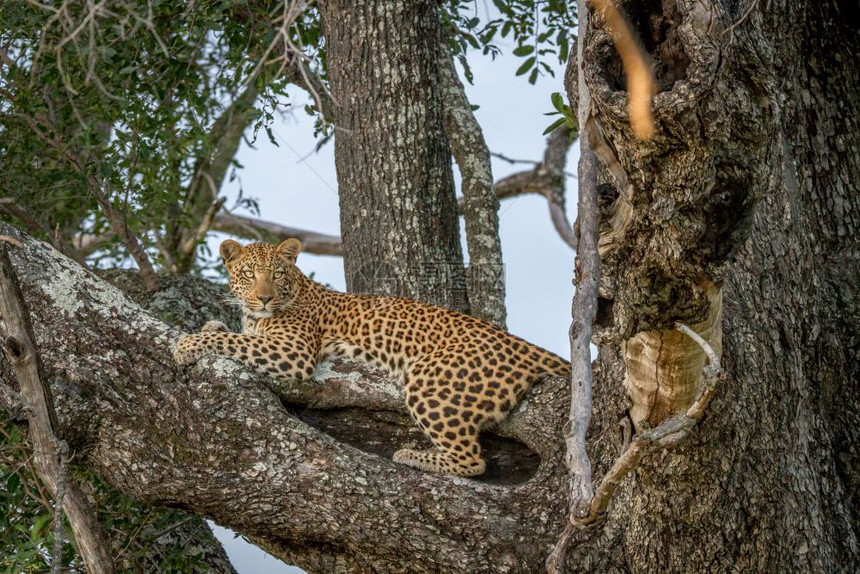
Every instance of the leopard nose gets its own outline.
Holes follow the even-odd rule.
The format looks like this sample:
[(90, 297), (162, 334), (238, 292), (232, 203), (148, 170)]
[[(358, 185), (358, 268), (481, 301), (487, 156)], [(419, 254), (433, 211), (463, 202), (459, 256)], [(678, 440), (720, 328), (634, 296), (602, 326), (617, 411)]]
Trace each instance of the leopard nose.
[(258, 300), (265, 306), (268, 302), (272, 300), (273, 296), (266, 296), (258, 295)]

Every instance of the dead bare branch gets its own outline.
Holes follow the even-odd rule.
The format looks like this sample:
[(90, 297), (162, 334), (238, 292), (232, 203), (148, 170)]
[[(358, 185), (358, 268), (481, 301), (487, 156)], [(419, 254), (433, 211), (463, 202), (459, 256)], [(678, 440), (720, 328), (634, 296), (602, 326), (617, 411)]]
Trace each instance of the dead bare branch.
[[(597, 159), (586, 137), (581, 137), (578, 188), (579, 195), (578, 210), (579, 234), (577, 245), (576, 288), (571, 308), (572, 320), (570, 330), (571, 360), (571, 397), (569, 417), (564, 430), (566, 449), (566, 462), (569, 469), (569, 519), (564, 531), (546, 560), (547, 574), (558, 574), (562, 572), (568, 548), (578, 523), (588, 514), (589, 504), (593, 499), (592, 470), (586, 447), (586, 436), (591, 419), (592, 403), (592, 383), (591, 344), (592, 328), (596, 314), (601, 264), (598, 248), (599, 230), (599, 209), (597, 197)], [(577, 42), (577, 56), (568, 62), (568, 67), (575, 66), (578, 71), (578, 124), (583, 127), (589, 124), (591, 116), (591, 95), (583, 76), (584, 42)], [(579, 0), (578, 7), (580, 37), (585, 37), (590, 24), (588, 11), (585, 5), (586, 0)]]
[(229, 213), (223, 210), (214, 217), (212, 229), (242, 237), (263, 241), (278, 242), (293, 237), (299, 239), (303, 245), (303, 251), (320, 255), (344, 255), (340, 236), (327, 235), (306, 230), (284, 226), (273, 222), (258, 219)]
[[(558, 234), (572, 249), (576, 250), (576, 237), (565, 211), (565, 171), (567, 151), (577, 134), (572, 135), (569, 128), (562, 126), (550, 133), (547, 139), (547, 144), (542, 161), (536, 163), (533, 169), (516, 173), (505, 177), (495, 183), (496, 196), (501, 200), (525, 194), (533, 193), (544, 196), (547, 200), (550, 211), (551, 220)], [(525, 160), (514, 160), (503, 156), (500, 158), (509, 162), (525, 163)], [(464, 203), (462, 197), (457, 204), (462, 212)]]
[[(20, 384), (23, 401), (27, 408), (30, 427), (29, 435), (33, 445), (37, 475), (55, 497), (56, 528), (62, 533), (61, 513), (65, 511), (74, 532), (79, 550), (90, 572), (108, 574), (114, 572), (114, 566), (107, 552), (108, 547), (84, 493), (67, 473), (66, 464), (67, 445), (54, 434), (57, 422), (53, 401), (33, 339), (28, 315), (24, 305), (15, 273), (7, 253), (8, 248), (5, 242), (0, 242), (0, 307), (6, 331), (4, 350)], [(57, 570), (61, 561), (55, 546), (52, 571)]]

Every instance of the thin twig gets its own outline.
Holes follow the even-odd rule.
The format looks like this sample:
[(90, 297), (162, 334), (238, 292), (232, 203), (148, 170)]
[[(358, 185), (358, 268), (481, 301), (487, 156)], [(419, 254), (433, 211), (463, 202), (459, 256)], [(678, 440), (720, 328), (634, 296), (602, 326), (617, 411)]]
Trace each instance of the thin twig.
[(494, 157), (502, 160), (512, 165), (517, 164), (527, 164), (535, 166), (540, 165), (541, 162), (533, 160), (519, 159), (511, 158), (501, 153), (497, 152), (490, 152), (490, 155)]
[(679, 331), (687, 335), (697, 343), (702, 349), (708, 359), (708, 367), (716, 371), (721, 370), (721, 364), (719, 358), (709, 343), (687, 325), (681, 322), (675, 322), (675, 328)]
[(60, 574), (62, 566), (62, 551), (64, 540), (64, 533), (63, 516), (66, 491), (66, 479), (68, 471), (68, 458), (67, 460), (68, 447), (65, 441), (58, 441), (58, 457), (59, 471), (57, 475), (57, 483), (54, 507), (54, 538), (52, 552), (51, 574)]
[(197, 245), (202, 241), (212, 226), (214, 218), (226, 201), (227, 197), (221, 197), (212, 203), (192, 236), (185, 243), (182, 247), (182, 253), (187, 256), (192, 254)]

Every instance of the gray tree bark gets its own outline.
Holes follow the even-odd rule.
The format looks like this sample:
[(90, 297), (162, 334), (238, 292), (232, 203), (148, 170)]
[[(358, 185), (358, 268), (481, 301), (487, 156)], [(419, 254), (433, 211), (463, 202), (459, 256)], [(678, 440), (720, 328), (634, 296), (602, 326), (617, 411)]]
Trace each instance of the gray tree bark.
[(417, 2), (377, 2), (370, 0), (328, 0), (320, 3), (330, 82), (336, 113), (335, 156), (339, 187), (342, 238), (348, 291), (401, 295), (468, 312), (469, 308), (459, 231), (450, 148), (445, 133), (438, 66), (441, 35), (436, 3), (428, 0)]
[[(587, 36), (585, 74), (591, 91), (596, 141), (621, 194), (605, 215), (612, 228), (601, 238), (604, 269), (597, 339), (605, 352), (647, 338), (658, 363), (666, 359), (672, 322), (707, 323), (716, 319), (714, 338), (721, 344), (728, 380), (717, 394), (695, 440), (644, 462), (610, 511), (606, 527), (595, 546), (578, 546), (571, 561), (591, 560), (598, 570), (622, 569), (642, 572), (741, 571), (849, 572), (860, 566), (858, 503), (860, 396), (860, 337), (860, 228), (860, 165), (856, 152), (860, 137), (854, 103), (860, 101), (860, 75), (849, 62), (860, 46), (857, 29), (849, 24), (848, 3), (780, 1), (767, 4), (671, 1), (659, 3), (624, 2), (646, 48), (653, 54), (660, 88), (653, 104), (658, 134), (646, 144), (634, 141), (627, 123), (623, 76), (607, 34), (598, 27)], [(637, 388), (631, 398), (646, 424), (655, 424), (678, 409), (674, 401), (690, 388), (653, 364), (647, 377), (654, 386)]]
[(460, 171), (462, 181), (461, 185), (463, 196), (462, 207), (469, 259), (467, 288), (472, 315), (492, 323), (504, 329), (506, 320), (504, 274), (504, 269), (499, 231), (499, 201), (494, 186), (490, 154), (480, 126), (472, 111), (462, 83), (459, 79), (448, 42), (448, 35), (440, 38), (438, 67), (443, 102), (445, 131)]

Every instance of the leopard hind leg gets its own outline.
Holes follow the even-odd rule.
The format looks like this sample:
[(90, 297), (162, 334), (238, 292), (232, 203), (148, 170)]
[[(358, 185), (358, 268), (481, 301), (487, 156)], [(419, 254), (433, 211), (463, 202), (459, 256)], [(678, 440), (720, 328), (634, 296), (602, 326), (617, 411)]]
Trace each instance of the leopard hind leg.
[(434, 444), (434, 448), (427, 450), (401, 449), (394, 454), (393, 460), (414, 467), (422, 471), (468, 477), (483, 474), (487, 465), (481, 455), (481, 449), (478, 437), (483, 414), (463, 405), (463, 395), (455, 390), (458, 386), (446, 383), (443, 388), (413, 372), (406, 375), (407, 405), (414, 419)]

